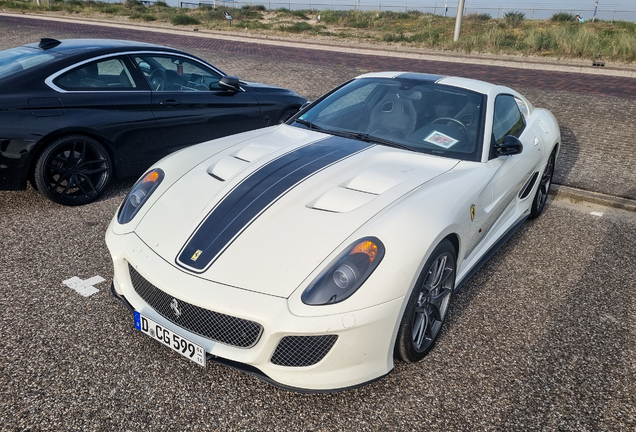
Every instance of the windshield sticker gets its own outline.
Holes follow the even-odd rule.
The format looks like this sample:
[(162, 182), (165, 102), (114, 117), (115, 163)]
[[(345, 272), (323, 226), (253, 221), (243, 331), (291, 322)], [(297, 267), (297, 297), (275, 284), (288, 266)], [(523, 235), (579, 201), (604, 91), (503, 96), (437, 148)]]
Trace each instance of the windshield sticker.
[(445, 149), (448, 149), (454, 145), (459, 141), (449, 136), (437, 131), (434, 131), (422, 140), (441, 147)]

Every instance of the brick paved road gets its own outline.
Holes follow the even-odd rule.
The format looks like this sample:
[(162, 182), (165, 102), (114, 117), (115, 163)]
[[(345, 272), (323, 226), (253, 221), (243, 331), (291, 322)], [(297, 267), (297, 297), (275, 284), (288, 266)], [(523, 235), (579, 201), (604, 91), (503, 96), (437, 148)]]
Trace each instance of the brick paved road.
[(631, 78), (523, 69), (366, 55), (269, 45), (184, 35), (177, 35), (160, 30), (153, 31), (101, 26), (96, 23), (45, 21), (19, 16), (12, 17), (0, 16), (0, 27), (3, 31), (0, 49), (35, 41), (42, 37), (70, 38), (75, 37), (88, 37), (130, 39), (172, 46), (197, 54), (232, 74), (237, 74), (244, 79), (266, 82), (292, 88), (309, 99), (315, 98), (334, 86), (364, 71), (402, 70), (464, 76), (511, 86), (527, 96), (537, 106), (550, 109), (559, 121), (563, 138), (561, 158), (556, 170), (555, 181), (568, 186), (636, 200), (636, 153), (632, 144), (636, 141), (636, 79)]

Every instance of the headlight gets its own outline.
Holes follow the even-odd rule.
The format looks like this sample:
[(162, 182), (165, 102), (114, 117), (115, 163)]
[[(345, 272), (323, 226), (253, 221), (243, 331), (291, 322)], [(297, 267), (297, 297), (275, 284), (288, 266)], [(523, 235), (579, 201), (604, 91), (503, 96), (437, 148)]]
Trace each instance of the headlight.
[(154, 169), (140, 178), (126, 197), (120, 208), (118, 215), (118, 222), (121, 224), (125, 224), (131, 221), (148, 198), (160, 184), (164, 177), (164, 172), (160, 169)]
[(364, 282), (375, 269), (383, 257), (385, 249), (382, 243), (376, 238), (369, 237), (359, 240), (348, 248), (341, 254), (336, 259), (303, 293), (301, 298), (304, 303), (310, 305), (321, 305), (338, 303), (350, 297)]

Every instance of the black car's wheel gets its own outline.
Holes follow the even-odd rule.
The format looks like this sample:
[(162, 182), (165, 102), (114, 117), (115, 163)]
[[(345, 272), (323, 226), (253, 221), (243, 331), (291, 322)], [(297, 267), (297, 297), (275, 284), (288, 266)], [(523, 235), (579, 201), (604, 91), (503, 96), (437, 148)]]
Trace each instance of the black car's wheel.
[(546, 167), (542, 176), (534, 198), (532, 204), (531, 212), (529, 218), (532, 219), (536, 218), (541, 215), (545, 207), (554, 172), (557, 148), (554, 148), (548, 160)]
[(277, 122), (277, 124), (281, 124), (286, 122), (288, 120), (294, 115), (298, 112), (298, 109), (287, 109), (282, 113)]
[(102, 145), (90, 137), (78, 135), (73, 135), (60, 138), (52, 142), (39, 157), (36, 163), (34, 173), (34, 181), (39, 192), (56, 203), (67, 205), (81, 205), (89, 203), (96, 199), (107, 187), (111, 179), (113, 170), (109, 154)]
[(415, 287), (411, 294), (399, 327), (394, 353), (395, 357), (407, 362), (416, 362), (420, 360), (431, 350), (441, 331), (448, 310), (455, 286), (456, 264), (456, 252), (453, 246), (448, 240), (443, 240), (435, 249), (427, 261)]

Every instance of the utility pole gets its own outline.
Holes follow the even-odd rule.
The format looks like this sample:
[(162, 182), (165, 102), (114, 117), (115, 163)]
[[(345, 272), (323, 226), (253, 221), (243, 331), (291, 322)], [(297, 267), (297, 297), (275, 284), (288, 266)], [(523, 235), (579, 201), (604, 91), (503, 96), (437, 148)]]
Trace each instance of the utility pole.
[(464, 7), (464, 0), (459, 0), (458, 10), (457, 13), (455, 29), (454, 36), (454, 42), (458, 41), (461, 30), (462, 19), (463, 15)]

